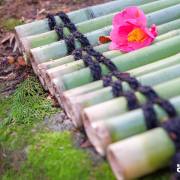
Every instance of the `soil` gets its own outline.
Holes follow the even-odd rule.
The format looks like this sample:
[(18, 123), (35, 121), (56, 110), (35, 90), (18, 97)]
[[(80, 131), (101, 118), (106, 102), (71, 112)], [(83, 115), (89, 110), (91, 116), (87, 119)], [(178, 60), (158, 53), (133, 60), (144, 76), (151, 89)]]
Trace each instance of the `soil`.
[(19, 83), (29, 76), (32, 72), (31, 67), (27, 66), (23, 63), (23, 60), (19, 62), (19, 56), (21, 59), (21, 55), (18, 50), (18, 49), (13, 47), (16, 45), (13, 35), (13, 31), (11, 32), (7, 31), (7, 26), (5, 29), (1, 23), (10, 19), (18, 19), (18, 20), (26, 23), (35, 20), (44, 18), (48, 13), (55, 13), (59, 11), (63, 11), (67, 12), (85, 7), (96, 4), (101, 3), (107, 2), (109, 0), (0, 0), (0, 94), (7, 95), (11, 94), (15, 89)]

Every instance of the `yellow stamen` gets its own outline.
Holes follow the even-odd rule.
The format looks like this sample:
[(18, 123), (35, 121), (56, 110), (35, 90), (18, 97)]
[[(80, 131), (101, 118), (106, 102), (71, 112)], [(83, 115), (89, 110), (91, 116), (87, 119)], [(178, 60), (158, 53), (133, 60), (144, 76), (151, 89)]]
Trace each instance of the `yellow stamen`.
[(143, 31), (139, 28), (135, 28), (135, 29), (131, 31), (128, 35), (128, 41), (131, 42), (142, 42), (146, 39), (147, 35), (143, 32), (145, 31)]

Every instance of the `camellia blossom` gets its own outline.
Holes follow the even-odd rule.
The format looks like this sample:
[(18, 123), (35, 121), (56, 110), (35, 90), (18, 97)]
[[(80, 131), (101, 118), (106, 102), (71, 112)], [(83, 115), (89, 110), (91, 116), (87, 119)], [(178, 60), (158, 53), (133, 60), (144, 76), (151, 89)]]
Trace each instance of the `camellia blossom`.
[(155, 39), (158, 33), (157, 34), (157, 29), (156, 25), (153, 24), (150, 29), (147, 26), (147, 22), (146, 17), (143, 11), (138, 8), (134, 6), (125, 9), (121, 12), (115, 15), (113, 19), (113, 26), (112, 30), (110, 34), (111, 42), (112, 40), (110, 47), (111, 50), (120, 50), (124, 52), (128, 52), (145, 47), (151, 44)]

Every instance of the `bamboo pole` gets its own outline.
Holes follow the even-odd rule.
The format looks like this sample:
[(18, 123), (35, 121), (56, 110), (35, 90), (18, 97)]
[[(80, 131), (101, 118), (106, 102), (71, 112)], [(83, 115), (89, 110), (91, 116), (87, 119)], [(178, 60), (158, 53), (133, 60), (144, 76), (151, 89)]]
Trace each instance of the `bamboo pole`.
[[(140, 109), (128, 112), (127, 102), (126, 102), (125, 98), (121, 97), (119, 100), (122, 104), (121, 103), (122, 107), (120, 106), (111, 106), (111, 108), (115, 108), (119, 107), (121, 114), (122, 115), (114, 115), (108, 118), (100, 119), (96, 121), (97, 120), (88, 120), (84, 115), (83, 123), (88, 137), (91, 142), (99, 153), (103, 155), (105, 154), (105, 151), (108, 145), (112, 143), (129, 137), (138, 134), (145, 132), (147, 130), (143, 113), (144, 112)], [(180, 115), (180, 91), (179, 84), (175, 84), (180, 82), (180, 78), (177, 79), (173, 80), (159, 85), (154, 87), (154, 88), (159, 95), (163, 98), (170, 99), (168, 98), (176, 97), (170, 100), (170, 101)], [(158, 116), (159, 122), (162, 122), (168, 119), (167, 115), (164, 110), (162, 110), (159, 106), (155, 105), (154, 104), (155, 111), (156, 111)], [(136, 93), (138, 99), (141, 104), (144, 104), (146, 101), (144, 97), (140, 93)], [(165, 87), (166, 91), (163, 91)], [(169, 88), (170, 86), (168, 85), (173, 85)], [(108, 111), (108, 109), (104, 110)]]
[[(118, 1), (113, 1), (106, 3), (98, 5), (85, 8), (71, 12), (67, 14), (71, 20), (72, 22), (76, 24), (84, 21), (112, 13), (113, 12), (118, 12), (119, 10), (119, 8), (124, 8), (131, 5), (139, 5), (151, 2), (156, 0), (125, 0), (127, 1), (121, 0), (116, 0)], [(44, 33), (49, 31), (48, 22), (47, 18), (42, 20), (38, 20), (24, 25), (18, 26), (15, 28), (16, 32), (17, 33), (19, 38), (25, 37), (38, 34)], [(56, 19), (58, 26), (61, 22), (60, 20), (56, 15)]]
[[(59, 41), (61, 42), (56, 42), (49, 45), (46, 45), (42, 47), (35, 48), (31, 50), (32, 56), (32, 60), (36, 62), (38, 64), (48, 61), (50, 59), (56, 59), (64, 56), (67, 54), (67, 50), (64, 41)], [(157, 25), (165, 23), (176, 19), (180, 17), (180, 5), (175, 5), (177, 6), (174, 6), (157, 11), (148, 15), (147, 14), (147, 19), (149, 19), (148, 23), (149, 25), (153, 23), (157, 24)], [(86, 25), (88, 28), (90, 23), (92, 27), (94, 25), (90, 22), (89, 21)], [(147, 6), (147, 10), (148, 9), (151, 7)], [(106, 23), (105, 22), (105, 26), (109, 25)], [(79, 47), (79, 45), (77, 42), (77, 47)], [(109, 23), (110, 25), (111, 23), (111, 22)], [(88, 39), (91, 40), (91, 38)], [(106, 18), (105, 19), (106, 21)]]
[[(129, 137), (147, 131), (143, 113), (141, 109), (139, 109), (125, 113), (120, 106), (121, 115), (114, 115), (108, 118), (109, 117), (102, 119), (89, 121), (84, 119), (83, 123), (88, 137), (91, 142), (99, 153), (103, 155), (105, 154), (105, 151), (108, 145), (112, 143)], [(155, 88), (161, 97), (166, 98), (171, 98), (180, 95), (179, 90), (178, 89), (172, 90), (172, 89), (167, 92), (168, 91), (164, 92), (161, 91), (165, 90), (160, 88), (166, 87), (166, 89), (169, 88), (166, 84), (173, 84), (174, 88), (178, 85), (172, 83), (176, 82), (180, 82), (177, 80), (171, 81), (167, 83), (164, 83), (155, 87)], [(161, 122), (167, 119), (167, 115), (160, 107), (156, 106), (154, 106), (158, 114), (158, 119), (160, 119), (160, 123)], [(179, 105), (180, 101), (178, 96), (178, 99), (174, 101), (170, 100), (179, 113), (180, 109), (179, 110)], [(143, 96), (140, 100), (140, 97), (138, 93), (138, 98), (141, 103), (141, 104), (145, 103), (145, 99), (142, 98), (144, 98)], [(121, 102), (126, 103), (126, 100), (123, 98), (121, 98)], [(98, 114), (98, 112), (102, 113), (100, 111), (96, 111)], [(126, 106), (126, 111), (127, 109), (127, 104)]]
[[(64, 41), (59, 41), (61, 42), (58, 42), (48, 45), (50, 49), (50, 51), (46, 50), (49, 52), (48, 54), (54, 53), (51, 58), (41, 62), (40, 63), (38, 59), (37, 61), (37, 57), (33, 57), (33, 55), (26, 53), (27, 59), (29, 55), (30, 57), (31, 55), (31, 63), (34, 70), (37, 75), (38, 73), (38, 64), (39, 64), (50, 61), (54, 61), (59, 57), (59, 53), (61, 53), (61, 50), (66, 49), (66, 45), (65, 45)], [(109, 34), (111, 30), (111, 26), (107, 26), (107, 27), (98, 30), (87, 34), (87, 38), (89, 39), (91, 44), (94, 46), (98, 46), (99, 44), (98, 40), (99, 36), (104, 35), (109, 35)], [(107, 44), (105, 45), (100, 45), (102, 46), (95, 48), (101, 52), (106, 51), (108, 49), (108, 45)], [(72, 56), (68, 56), (65, 61), (63, 58), (63, 61), (68, 62), (68, 61), (72, 61)], [(42, 59), (46, 59), (46, 54), (43, 53), (41, 57)], [(79, 46), (78, 42), (76, 40), (76, 45)], [(60, 49), (57, 49), (57, 44)], [(42, 49), (42, 47), (41, 47), (37, 49)], [(60, 56), (61, 58), (63, 57), (61, 56)], [(60, 44), (60, 48), (59, 46)], [(31, 51), (33, 51), (32, 49)]]
[[(146, 47), (136, 51), (122, 55), (116, 58), (113, 58), (112, 61), (117, 67), (119, 71), (127, 71), (134, 68), (154, 62), (159, 59), (165, 58), (179, 52), (180, 50), (180, 36), (175, 36), (175, 37), (159, 42), (152, 46)], [(93, 81), (90, 70), (89, 68), (84, 68), (84, 69), (65, 75), (62, 77), (62, 81), (58, 81), (58, 88), (61, 89), (60, 91), (71, 89), (91, 82)], [(102, 71), (102, 75), (105, 75), (109, 73), (109, 70), (105, 66), (101, 64)]]
[[(131, 74), (134, 70), (134, 76), (144, 75), (148, 73), (153, 72), (162, 68), (168, 67), (169, 64), (175, 65), (176, 63), (176, 59), (178, 61), (179, 52), (178, 54), (174, 55), (156, 62), (147, 65), (141, 66), (143, 67), (136, 68), (127, 72)], [(75, 96), (77, 96), (92, 92), (103, 88), (103, 84), (102, 81), (96, 81), (76, 88), (70, 89), (72, 90), (65, 91), (63, 96), (67, 97), (68, 98)], [(160, 67), (159, 68), (159, 69), (156, 68)], [(177, 61), (177, 65), (178, 63)], [(146, 70), (143, 70), (144, 69)]]
[[(38, 47), (44, 45), (52, 43), (58, 41), (58, 37), (56, 32), (54, 31), (48, 31), (50, 32), (43, 33), (39, 35), (31, 36), (28, 37), (24, 39), (22, 39), (22, 42), (27, 52), (29, 51), (29, 49)], [(113, 16), (117, 13), (113, 13), (108, 15), (102, 16), (98, 18), (87, 21), (81, 23), (76, 25), (78, 30), (82, 33), (86, 33), (91, 32), (104, 27), (111, 24), (112, 22), (112, 20)], [(147, 13), (153, 12), (159, 10), (163, 8), (167, 8), (167, 7), (176, 5), (180, 3), (180, 0), (161, 0), (153, 2), (141, 6), (139, 7)], [(66, 28), (64, 31), (64, 32), (67, 36), (69, 33), (69, 32)], [(121, 10), (124, 8), (119, 7), (119, 10)], [(88, 25), (91, 24), (91, 26)]]
[[(57, 39), (57, 34), (58, 33), (54, 32), (54, 36), (56, 37), (56, 41), (50, 42), (52, 41), (51, 38), (49, 38), (48, 34), (52, 32), (52, 31), (42, 34), (38, 35), (36, 35), (32, 37), (23, 38), (22, 41), (24, 49), (24, 50), (28, 56), (30, 49), (32, 49), (38, 47), (44, 46), (53, 43), (51, 44), (56, 47), (53, 48), (59, 47), (59, 41)], [(111, 30), (112, 26), (107, 26), (102, 28), (91, 32), (87, 32), (86, 35), (92, 45), (94, 46), (98, 45), (98, 40), (99, 36), (105, 36), (109, 35)], [(78, 42), (76, 40), (76, 46), (78, 47), (80, 46)], [(62, 44), (64, 44), (66, 50), (65, 42), (61, 40)], [(33, 39), (35, 40), (32, 40)]]
[[(160, 42), (153, 46), (148, 47), (129, 53), (116, 58), (112, 59), (112, 62), (114, 62), (121, 72), (126, 71), (144, 65), (154, 62), (159, 59), (161, 59), (172, 55), (179, 52), (180, 48), (179, 43), (180, 45), (180, 36), (179, 36)], [(81, 86), (81, 85), (89, 83), (93, 81), (89, 68), (84, 68), (84, 69), (71, 73), (62, 77), (62, 79), (53, 79), (53, 84), (58, 100), (62, 97), (62, 92), (66, 90)], [(109, 73), (108, 69), (103, 65), (101, 65), (102, 70), (102, 74), (104, 75)], [(143, 61), (138, 60), (143, 58)]]
[[(113, 115), (118, 115), (121, 113), (119, 109), (120, 105), (115, 108), (111, 108), (113, 103), (111, 102), (116, 102), (116, 99), (114, 99), (112, 91), (112, 88), (110, 87), (103, 88), (103, 86), (101, 82), (102, 88), (88, 92), (85, 93), (87, 94), (81, 94), (79, 95), (75, 94), (71, 95), (68, 91), (63, 94), (63, 101), (62, 99), (64, 109), (65, 109), (68, 115), (76, 126), (82, 126), (82, 118), (81, 114), (84, 108), (87, 108), (85, 112), (86, 114), (86, 118), (95, 120), (98, 119), (103, 119), (109, 117)], [(139, 81), (144, 85), (148, 85), (153, 86), (163, 82), (168, 81), (179, 76), (180, 76), (180, 71), (177, 69), (180, 68), (180, 54), (179, 54), (163, 60), (166, 61), (167, 59), (167, 64), (163, 62), (161, 62), (157, 63), (157, 67), (155, 64), (149, 66), (147, 70), (149, 74), (146, 74), (146, 71), (139, 76), (139, 72), (143, 72), (144, 68), (144, 66), (137, 71), (135, 68), (135, 72), (131, 71), (133, 76), (136, 76)], [(125, 91), (129, 90), (129, 85), (128, 87), (126, 83), (122, 83), (124, 92)], [(172, 64), (168, 63), (169, 61), (173, 61)], [(108, 109), (108, 111), (103, 111), (103, 109)], [(174, 65), (174, 61), (177, 61), (177, 65), (176, 62)], [(155, 69), (151, 68), (154, 65)], [(96, 111), (98, 113), (93, 113)], [(96, 105), (97, 103), (97, 106), (93, 106)], [(167, 66), (164, 65), (166, 64)]]
[[(48, 88), (52, 95), (54, 95), (55, 92), (54, 91), (52, 83), (51, 83), (54, 78), (60, 78), (60, 80), (62, 76), (66, 74), (74, 72), (79, 70), (85, 68), (85, 66), (83, 62), (83, 60), (79, 60), (79, 61), (66, 64), (50, 69), (45, 72), (44, 76), (44, 80)], [(156, 39), (155, 43), (165, 40), (174, 36), (180, 35), (180, 29), (172, 31), (170, 31), (170, 32), (160, 36)], [(115, 50), (114, 51), (110, 51), (103, 53), (104, 56), (110, 59), (112, 59), (118, 56), (119, 56), (123, 54), (119, 51)], [(62, 60), (66, 59), (67, 58), (63, 58)]]
[(175, 144), (167, 133), (163, 128), (157, 128), (147, 132), (127, 139), (113, 144), (109, 146), (107, 150), (107, 154), (108, 160), (118, 180), (132, 179), (136, 179), (151, 173), (168, 166), (176, 152)]
[[(38, 69), (43, 69), (44, 71), (67, 63), (73, 62), (74, 60), (73, 56), (69, 55), (71, 56), (66, 56), (62, 58), (58, 58), (58, 59), (46, 62), (38, 65)], [(180, 28), (180, 19), (175, 19), (177, 20), (171, 21), (169, 22), (158, 26), (157, 29), (158, 27), (158, 34), (161, 35), (169, 32), (170, 31), (175, 30)], [(96, 49), (97, 51), (102, 53), (108, 51), (109, 43), (105, 43), (107, 44), (103, 44), (95, 47), (95, 51)]]
[[(119, 100), (117, 99), (111, 100), (114, 98), (112, 93), (112, 89), (111, 87), (107, 87), (107, 88), (100, 89), (93, 92), (82, 95), (76, 96), (70, 96), (68, 99), (66, 96), (66, 100), (64, 97), (63, 106), (66, 111), (68, 115), (76, 126), (82, 126), (82, 112), (84, 108), (87, 108), (85, 112), (87, 118), (91, 120), (92, 119), (102, 119), (107, 117), (111, 117), (113, 115), (119, 115), (121, 112), (118, 107), (121, 105), (114, 107), (116, 108), (111, 109), (113, 102), (115, 102)], [(144, 85), (151, 85), (151, 86), (159, 84), (177, 77), (179, 76), (179, 73), (174, 73), (175, 70), (180, 71), (178, 69), (180, 65), (176, 66), (175, 66), (168, 68), (136, 78)], [(123, 87), (124, 91), (130, 90), (129, 89), (129, 85), (128, 87), (126, 83), (122, 83)], [(108, 109), (108, 111), (104, 111), (101, 109)], [(96, 111), (97, 112), (96, 114), (92, 113)], [(168, 74), (171, 73), (173, 74)], [(124, 107), (123, 105), (122, 108)]]
[[(45, 86), (49, 87), (49, 89), (52, 95), (54, 95), (54, 92), (51, 83), (49, 83), (49, 79), (59, 76), (58, 73), (59, 72), (57, 67), (68, 63), (73, 62), (71, 65), (71, 70), (74, 65), (80, 68), (81, 66), (84, 67), (83, 64), (85, 63), (79, 61), (79, 63), (75, 63), (74, 60), (73, 56), (65, 56), (65, 57), (58, 59), (46, 62), (38, 65), (38, 67), (35, 65), (33, 66), (37, 67), (37, 72), (43, 86)], [(158, 29), (159, 35), (161, 35), (173, 30), (180, 28), (180, 19), (178, 19), (158, 26)], [(109, 44), (109, 43), (101, 45), (95, 47), (95, 51), (96, 50), (99, 52), (104, 53), (105, 51), (107, 56), (107, 57), (111, 58), (114, 56), (116, 56), (116, 54), (120, 53), (119, 51), (115, 51), (114, 55), (113, 54), (114, 51), (109, 51), (108, 50)], [(156, 41), (165, 39), (165, 36), (169, 36), (168, 39), (170, 36), (172, 34), (167, 34), (163, 36), (161, 36), (163, 38), (159, 38), (159, 36)], [(57, 75), (53, 74), (56, 73), (57, 73)], [(171, 32), (174, 33), (175, 35), (175, 32)], [(65, 67), (68, 68), (69, 66)], [(173, 34), (172, 35), (173, 37)]]
[[(80, 60), (75, 63), (77, 64), (71, 63), (65, 64), (54, 68), (46, 71), (45, 78), (45, 83), (46, 83), (48, 88), (52, 95), (56, 94), (55, 93), (54, 88), (53, 90), (52, 80), (57, 77), (60, 77), (66, 74), (71, 73), (75, 71), (77, 71), (84, 68), (85, 67), (83, 62), (84, 61)], [(110, 59), (114, 58), (122, 54), (120, 51), (115, 51), (116, 50), (112, 51), (108, 51), (102, 54), (106, 57)]]
[[(66, 56), (62, 58), (50, 61), (40, 64), (37, 67), (37, 65), (32, 63), (32, 64), (36, 70), (36, 72), (40, 78), (41, 82), (42, 85), (47, 87), (49, 82), (48, 76), (46, 75), (48, 70), (51, 69), (55, 68), (62, 65), (67, 64), (74, 61), (74, 57), (71, 55), (67, 56)], [(95, 50), (101, 53), (108, 51), (109, 45), (109, 43), (104, 44), (100, 45), (94, 47)], [(52, 93), (50, 88), (49, 91), (50, 89), (51, 94), (53, 94), (53, 89), (52, 91)]]

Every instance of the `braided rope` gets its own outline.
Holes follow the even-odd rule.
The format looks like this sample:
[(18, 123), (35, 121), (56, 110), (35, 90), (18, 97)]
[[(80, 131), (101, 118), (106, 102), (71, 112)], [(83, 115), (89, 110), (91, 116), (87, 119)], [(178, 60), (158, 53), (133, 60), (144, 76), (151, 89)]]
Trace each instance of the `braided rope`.
[[(158, 126), (158, 122), (156, 113), (153, 107), (154, 103), (155, 104), (159, 105), (167, 114), (170, 118), (174, 118), (177, 114), (175, 109), (170, 102), (159, 97), (157, 93), (150, 87), (141, 85), (135, 77), (130, 76), (130, 74), (118, 71), (118, 69), (114, 63), (109, 59), (104, 56), (100, 53), (95, 50), (91, 45), (88, 39), (81, 33), (77, 29), (75, 25), (71, 21), (68, 16), (63, 11), (57, 14), (64, 24), (57, 26), (53, 15), (48, 15), (48, 21), (50, 29), (54, 28), (58, 35), (59, 40), (63, 38), (66, 44), (68, 54), (72, 54), (75, 60), (79, 60), (82, 59), (86, 67), (89, 67), (93, 78), (93, 80), (99, 80), (102, 78), (103, 82), (104, 87), (111, 86), (114, 97), (124, 96), (126, 98), (129, 110), (136, 109), (140, 107), (138, 100), (134, 92), (139, 92), (144, 95), (147, 99), (147, 103), (141, 107), (142, 108), (148, 130), (154, 128)], [(102, 77), (102, 71), (99, 63), (103, 64), (108, 68), (111, 73), (109, 75)], [(133, 91), (123, 92), (122, 82), (128, 83), (130, 87)], [(71, 33), (69, 36), (65, 37), (63, 30), (64, 27), (68, 28)], [(81, 46), (81, 48), (76, 49), (75, 40), (78, 40)], [(112, 78), (114, 75), (117, 79), (117, 81), (113, 82)]]

